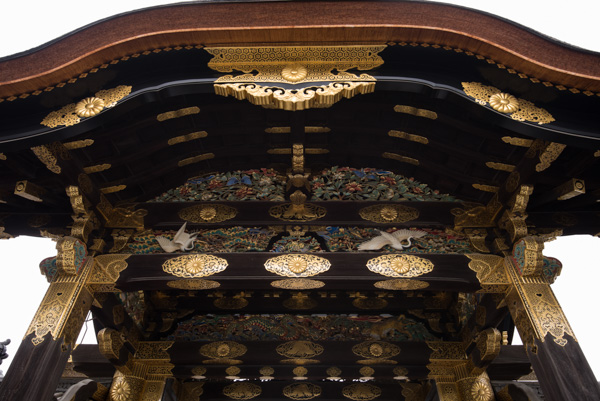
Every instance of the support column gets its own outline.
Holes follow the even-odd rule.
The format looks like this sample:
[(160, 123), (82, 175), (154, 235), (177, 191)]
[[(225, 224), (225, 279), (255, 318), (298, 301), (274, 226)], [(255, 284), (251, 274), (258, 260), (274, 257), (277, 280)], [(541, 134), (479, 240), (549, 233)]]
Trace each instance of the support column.
[(600, 400), (600, 388), (593, 373), (559, 304), (544, 275), (543, 242), (535, 237), (526, 237), (515, 244), (512, 255), (505, 258), (506, 269), (512, 284), (506, 296), (506, 302), (527, 351), (530, 360), (546, 399), (550, 401), (585, 401)]
[(58, 272), (56, 277), (50, 285), (44, 298), (30, 326), (0, 387), (0, 400), (47, 400), (51, 399), (85, 319), (93, 301), (92, 295), (85, 284), (93, 264), (93, 258), (88, 258), (85, 246), (81, 241), (71, 237), (66, 237), (57, 243), (58, 254), (56, 262)]

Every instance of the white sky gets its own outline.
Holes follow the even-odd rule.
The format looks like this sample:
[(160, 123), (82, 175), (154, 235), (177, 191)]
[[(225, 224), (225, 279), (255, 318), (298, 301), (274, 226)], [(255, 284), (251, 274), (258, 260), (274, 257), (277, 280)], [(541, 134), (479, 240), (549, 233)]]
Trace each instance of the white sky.
[[(0, 6), (0, 57), (20, 52), (40, 45), (90, 23), (123, 12), (159, 4), (176, 3), (167, 1), (139, 0), (91, 2), (53, 0), (39, 1), (4, 1)], [(600, 378), (600, 344), (595, 337), (597, 328), (595, 309), (597, 301), (595, 297), (599, 279), (600, 239), (588, 236), (563, 237), (547, 245), (544, 254), (555, 257), (563, 262), (563, 271), (553, 288), (597, 377)], [(21, 237), (7, 241), (0, 241), (2, 284), (0, 288), (0, 341), (9, 338), (13, 341), (8, 347), (9, 357), (0, 366), (5, 373), (48, 286), (46, 281), (39, 271), (39, 262), (46, 257), (56, 255), (55, 243), (45, 239)], [(600, 25), (597, 20), (600, 3), (587, 0), (554, 1), (540, 0), (515, 0), (493, 1), (472, 0), (447, 2), (483, 10), (517, 22), (559, 40), (590, 50), (600, 51)], [(85, 343), (93, 339), (93, 330), (90, 326)]]

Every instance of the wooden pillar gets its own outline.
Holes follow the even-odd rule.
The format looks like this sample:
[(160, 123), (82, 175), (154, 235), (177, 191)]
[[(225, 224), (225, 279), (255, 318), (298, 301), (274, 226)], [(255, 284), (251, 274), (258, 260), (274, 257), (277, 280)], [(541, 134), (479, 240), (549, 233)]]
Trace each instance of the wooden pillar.
[[(506, 269), (512, 284), (506, 296), (506, 302), (523, 342), (545, 397), (548, 401), (573, 401), (600, 400), (600, 388), (593, 373), (561, 308), (543, 272), (544, 264), (542, 253), (543, 241), (533, 237), (526, 237), (515, 244), (512, 255), (505, 258)], [(588, 307), (581, 304), (582, 308)]]
[(58, 272), (56, 277), (50, 285), (44, 298), (30, 326), (0, 387), (0, 400), (50, 400), (54, 392), (93, 300), (92, 295), (85, 284), (93, 263), (92, 258), (87, 258), (87, 252), (84, 244), (75, 238), (67, 237), (57, 243), (58, 254), (56, 262)]

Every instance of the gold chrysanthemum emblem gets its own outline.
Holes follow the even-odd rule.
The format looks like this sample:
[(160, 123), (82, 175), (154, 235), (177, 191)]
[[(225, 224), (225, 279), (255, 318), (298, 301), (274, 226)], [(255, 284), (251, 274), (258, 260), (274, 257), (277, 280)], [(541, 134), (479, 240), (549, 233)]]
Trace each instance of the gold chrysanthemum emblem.
[(373, 356), (378, 357), (382, 355), (383, 353), (383, 349), (381, 346), (381, 345), (374, 343), (375, 344), (371, 344), (369, 348), (369, 351)]
[(227, 356), (230, 352), (230, 348), (229, 345), (225, 344), (220, 344), (217, 348), (217, 352), (216, 352), (219, 357), (223, 357)]
[(82, 100), (77, 103), (75, 108), (76, 114), (80, 117), (91, 117), (97, 115), (105, 106), (104, 100), (96, 97), (89, 97)]
[(307, 77), (308, 71), (304, 66), (300, 65), (290, 65), (283, 68), (281, 72), (281, 76), (286, 80), (290, 82), (298, 82), (302, 80)]
[(112, 386), (111, 391), (111, 399), (115, 401), (124, 401), (128, 400), (131, 393), (131, 388), (129, 384), (122, 380)]
[(195, 275), (196, 274), (201, 273), (204, 268), (204, 263), (203, 259), (199, 258), (193, 258), (188, 261), (188, 262), (185, 269), (188, 273)]
[(502, 113), (511, 113), (516, 112), (519, 108), (519, 103), (516, 97), (507, 93), (498, 93), (491, 96), (489, 100), (490, 104), (493, 109)]
[(471, 395), (475, 401), (488, 401), (492, 400), (492, 392), (489, 386), (482, 380), (478, 380), (472, 385), (471, 390)]
[(392, 221), (396, 219), (398, 215), (398, 213), (396, 209), (392, 207), (386, 206), (380, 210), (380, 217), (387, 221)]
[(396, 258), (392, 260), (390, 265), (392, 269), (396, 272), (400, 274), (404, 274), (410, 271), (410, 265), (409, 261), (405, 259), (400, 257), (401, 258)]
[(300, 257), (294, 257), (288, 262), (288, 266), (289, 270), (296, 274), (299, 274), (303, 272), (307, 269), (308, 265), (307, 261), (304, 259)]
[(217, 214), (217, 212), (215, 208), (210, 206), (207, 206), (202, 209), (199, 214), (200, 214), (201, 219), (205, 221), (211, 221)]

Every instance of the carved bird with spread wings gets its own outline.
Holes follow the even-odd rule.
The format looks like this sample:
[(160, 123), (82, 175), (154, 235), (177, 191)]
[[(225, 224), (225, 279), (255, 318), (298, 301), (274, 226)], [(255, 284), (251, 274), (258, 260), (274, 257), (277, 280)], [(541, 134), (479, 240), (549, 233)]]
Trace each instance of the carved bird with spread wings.
[(188, 251), (192, 250), (194, 246), (193, 244), (197, 237), (198, 233), (189, 234), (185, 232), (187, 222), (182, 225), (173, 238), (173, 240), (169, 240), (168, 238), (162, 236), (156, 237), (159, 244), (163, 250), (170, 253), (179, 250), (184, 251)]
[(390, 233), (380, 230), (376, 230), (380, 235), (359, 245), (357, 250), (378, 250), (382, 248), (386, 245), (390, 245), (393, 249), (402, 250), (411, 246), (411, 238), (419, 238), (425, 236), (428, 232), (417, 230), (413, 230), (403, 229)]

